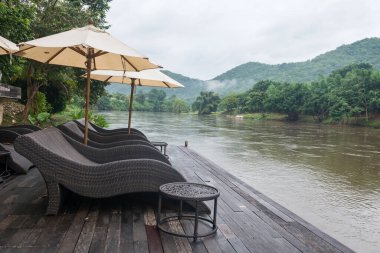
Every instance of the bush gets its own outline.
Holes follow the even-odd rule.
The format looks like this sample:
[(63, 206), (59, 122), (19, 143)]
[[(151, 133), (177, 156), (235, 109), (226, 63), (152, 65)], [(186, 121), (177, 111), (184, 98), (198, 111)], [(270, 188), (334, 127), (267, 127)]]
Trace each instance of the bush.
[[(74, 107), (72, 111), (70, 113), (70, 117), (71, 115), (72, 119), (76, 120), (77, 119), (84, 118), (85, 111), (81, 108), (77, 107)], [(91, 116), (91, 111), (90, 114)]]
[(99, 114), (95, 115), (91, 117), (91, 122), (100, 127), (107, 127), (109, 126), (104, 116), (105, 115)]
[(34, 114), (34, 115), (38, 115), (38, 114), (43, 112), (47, 112), (48, 107), (46, 98), (45, 94), (41, 92), (37, 92), (35, 96)]
[(36, 115), (29, 114), (28, 116), (28, 120), (34, 125), (39, 125), (50, 121), (50, 118), (51, 114), (47, 112), (42, 112)]
[(62, 86), (54, 85), (50, 85), (46, 87), (46, 100), (48, 104), (50, 107), (47, 111), (54, 113), (60, 112), (64, 110), (66, 106), (68, 98), (66, 93)]

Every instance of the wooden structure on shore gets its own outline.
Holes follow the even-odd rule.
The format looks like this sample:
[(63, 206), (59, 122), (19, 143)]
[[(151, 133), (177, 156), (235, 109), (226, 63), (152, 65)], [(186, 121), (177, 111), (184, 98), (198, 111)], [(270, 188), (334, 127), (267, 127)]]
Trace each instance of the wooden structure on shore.
[[(73, 196), (67, 202), (58, 216), (45, 216), (44, 211), (47, 203), (46, 190), (43, 180), (37, 169), (31, 170), (28, 175), (22, 175), (0, 185), (0, 252), (148, 252), (194, 252), (207, 253), (216, 252), (241, 253), (264, 252), (352, 252), (353, 251), (308, 223), (216, 165), (193, 151), (183, 147), (170, 147), (168, 153), (173, 164), (189, 181), (209, 184), (218, 188), (221, 193), (218, 204), (218, 214), (217, 221), (219, 229), (216, 235), (199, 240), (195, 242), (191, 239), (178, 238), (157, 231), (155, 227), (155, 214), (157, 206), (157, 194), (133, 194), (107, 199), (96, 200)], [(170, 229), (177, 231), (191, 231), (194, 225), (191, 221), (169, 222)], [(168, 209), (166, 214), (172, 214), (173, 210)]]
[(21, 99), (21, 88), (14, 86), (1, 83), (0, 84), (0, 98), (18, 99)]

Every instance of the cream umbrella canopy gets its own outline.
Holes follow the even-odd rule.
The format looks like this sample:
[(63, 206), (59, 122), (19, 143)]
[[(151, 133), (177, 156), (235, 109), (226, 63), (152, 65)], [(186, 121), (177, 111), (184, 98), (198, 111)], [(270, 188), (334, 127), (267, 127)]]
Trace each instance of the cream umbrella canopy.
[(167, 88), (180, 88), (184, 87), (183, 85), (168, 76), (164, 74), (161, 71), (154, 69), (137, 72), (125, 71), (117, 71), (97, 70), (91, 72), (91, 79), (107, 82), (113, 83), (117, 83), (130, 84), (131, 86), (130, 104), (129, 109), (128, 128), (128, 132), (130, 135), (132, 110), (133, 96), (135, 89), (136, 85), (139, 86), (162, 87)]
[(14, 43), (8, 40), (1, 36), (0, 37), (0, 55), (9, 54), (11, 54), (19, 50), (18, 46)]
[(26, 42), (20, 43), (20, 51), (15, 54), (17, 55), (38, 61), (43, 63), (61, 65), (82, 68), (87, 70), (86, 93), (85, 124), (84, 143), (87, 144), (88, 128), (89, 97), (90, 95), (90, 74), (91, 70), (102, 69), (107, 69), (129, 71), (139, 71), (147, 69), (159, 68), (159, 66), (150, 62), (148, 58), (142, 55), (115, 38), (105, 31), (90, 25), (80, 28), (75, 28), (68, 31), (41, 38)]

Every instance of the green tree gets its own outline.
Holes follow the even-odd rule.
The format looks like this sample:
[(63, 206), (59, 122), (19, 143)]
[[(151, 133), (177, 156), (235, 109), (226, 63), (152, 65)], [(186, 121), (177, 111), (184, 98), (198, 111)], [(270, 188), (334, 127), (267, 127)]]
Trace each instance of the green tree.
[(236, 112), (238, 111), (239, 99), (238, 95), (233, 93), (232, 94), (225, 96), (227, 97), (222, 98), (218, 106), (219, 110), (224, 111), (228, 113)]
[(190, 111), (190, 108), (188, 104), (183, 100), (179, 98), (175, 98), (173, 102), (171, 112), (176, 113), (185, 113)]
[(103, 111), (113, 110), (112, 106), (111, 105), (111, 96), (108, 94), (107, 94), (103, 96), (98, 100), (96, 105), (98, 110), (105, 110)]
[(149, 103), (153, 106), (153, 111), (158, 112), (163, 111), (163, 103), (166, 97), (166, 93), (163, 90), (159, 89), (153, 89), (149, 91), (147, 95)]
[(330, 88), (327, 83), (324, 79), (319, 82), (314, 82), (307, 86), (310, 95), (306, 101), (305, 100), (304, 110), (305, 114), (312, 115), (314, 119), (319, 120), (317, 121), (322, 122), (328, 115), (330, 107), (330, 97), (331, 97), (329, 93)]
[[(28, 40), (33, 38), (33, 33), (31, 25), (36, 11), (36, 7), (34, 5), (24, 4), (17, 1), (0, 1), (0, 35), (16, 43)], [(21, 58), (17, 57), (11, 57), (7, 55), (2, 55), (0, 58), (0, 71), (3, 74), (2, 79), (3, 82), (8, 83), (15, 80), (18, 77), (22, 75), (23, 71), (23, 67), (25, 60)]]
[[(0, 30), (1, 34), (12, 40), (16, 43), (34, 38), (42, 37), (68, 30), (72, 28), (86, 25), (91, 18), (96, 26), (107, 27), (105, 20), (105, 14), (109, 8), (108, 4), (110, 0), (97, 0), (93, 1), (75, 0), (64, 0), (60, 1), (52, 0), (33, 0), (29, 1), (4, 1), (0, 2), (0, 20), (1, 26)], [(37, 93), (41, 87), (53, 86), (56, 85), (60, 86), (64, 85), (69, 94), (76, 91), (72, 86), (74, 83), (80, 90), (83, 79), (79, 76), (85, 72), (68, 71), (69, 68), (44, 64), (18, 57), (13, 68), (5, 71), (6, 65), (0, 64), (6, 79), (10, 80), (11, 85), (15, 79), (15, 85), (20, 84), (22, 79), (26, 85), (26, 105), (23, 114), (25, 120), (30, 109), (35, 104), (34, 100)], [(99, 83), (103, 88), (100, 92), (91, 92), (91, 95), (96, 97), (91, 101), (94, 102), (104, 91), (104, 83)], [(54, 109), (64, 108), (64, 105), (56, 105)], [(71, 96), (66, 96), (67, 101)], [(96, 82), (94, 82), (93, 88), (96, 86)], [(67, 78), (62, 78), (65, 74)]]
[(216, 111), (218, 107), (220, 100), (219, 96), (213, 92), (201, 92), (200, 94), (192, 105), (192, 109), (199, 112), (197, 113), (199, 114), (209, 114)]
[(245, 93), (244, 100), (244, 110), (248, 112), (264, 112), (265, 110), (265, 102), (267, 98), (267, 91), (269, 86), (272, 85), (277, 85), (278, 83), (268, 80), (264, 81), (261, 81), (255, 84), (252, 89), (251, 89)]
[(357, 117), (363, 115), (368, 121), (370, 112), (376, 110), (373, 105), (376, 105), (377, 95), (380, 90), (380, 77), (379, 73), (374, 71), (371, 65), (367, 64), (352, 64), (335, 71), (329, 76), (326, 79), (328, 86), (331, 91), (329, 95), (329, 113), (333, 121), (347, 120), (350, 117), (355, 116)]
[(303, 106), (305, 101), (308, 94), (307, 90), (302, 83), (279, 83), (277, 84), (273, 84), (268, 87), (268, 91), (267, 93), (268, 97), (266, 101), (266, 106), (270, 111), (282, 113), (287, 113), (289, 121), (295, 121), (299, 119), (299, 115), (302, 111)]
[(143, 105), (145, 103), (146, 97), (145, 93), (143, 91), (139, 91), (134, 97), (134, 101), (135, 101)]

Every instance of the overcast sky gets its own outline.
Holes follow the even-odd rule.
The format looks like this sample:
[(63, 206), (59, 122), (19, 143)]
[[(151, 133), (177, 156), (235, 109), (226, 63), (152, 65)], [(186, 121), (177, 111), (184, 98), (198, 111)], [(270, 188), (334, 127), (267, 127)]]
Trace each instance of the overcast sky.
[(190, 77), (208, 80), (238, 65), (251, 61), (274, 64), (307, 60), (327, 51), (332, 50), (343, 44), (348, 44), (367, 37), (380, 37), (380, 0), (375, 0), (113, 0), (106, 20), (111, 24), (110, 33), (120, 39), (164, 68)]

